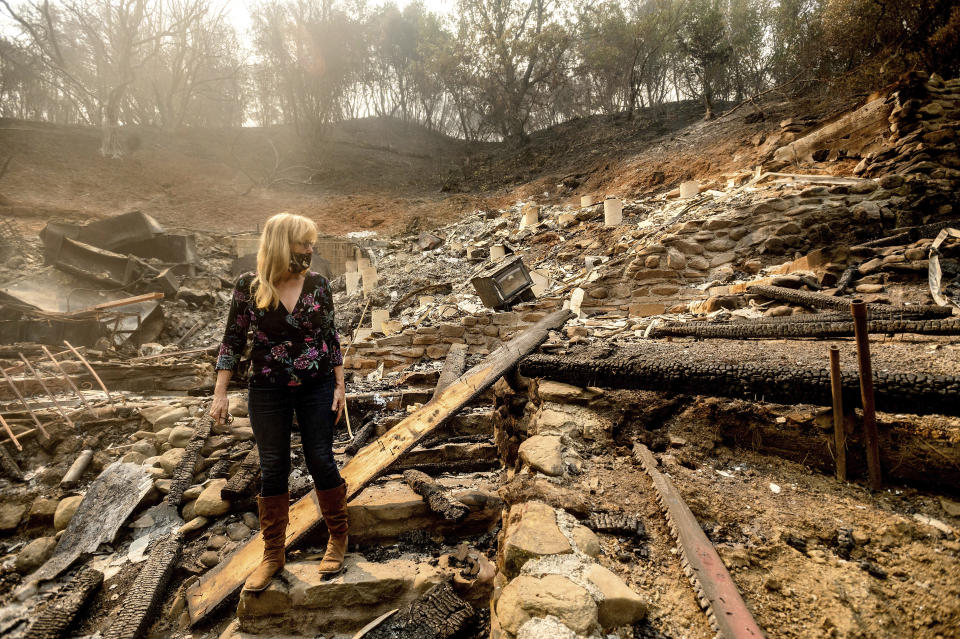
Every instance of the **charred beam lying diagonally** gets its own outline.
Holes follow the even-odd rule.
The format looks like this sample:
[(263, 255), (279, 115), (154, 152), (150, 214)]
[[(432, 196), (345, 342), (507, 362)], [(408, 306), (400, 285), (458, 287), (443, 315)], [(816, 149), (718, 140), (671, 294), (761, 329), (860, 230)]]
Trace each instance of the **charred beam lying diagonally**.
[(696, 590), (701, 607), (707, 612), (709, 622), (720, 638), (727, 639), (761, 639), (764, 635), (747, 608), (737, 588), (713, 546), (707, 538), (693, 514), (669, 479), (656, 469), (657, 463), (650, 451), (639, 443), (635, 449), (635, 454), (652, 480), (657, 493), (657, 497), (677, 541), (685, 573)]
[[(747, 289), (749, 293), (759, 295), (770, 299), (779, 300), (816, 308), (825, 308), (849, 312), (850, 300), (823, 294), (782, 287), (758, 284), (751, 286)], [(868, 309), (873, 318), (883, 317), (926, 318), (949, 317), (952, 313), (952, 308), (931, 305), (921, 306), (897, 306), (878, 304), (869, 304)]]
[(364, 424), (356, 433), (353, 440), (345, 448), (345, 453), (351, 456), (355, 455), (370, 439), (376, 430), (376, 420), (371, 419)]
[[(639, 390), (668, 390), (676, 393), (727, 397), (751, 400), (759, 399), (782, 404), (805, 403), (826, 406), (832, 405), (829, 369), (803, 368), (741, 362), (734, 364), (696, 359), (677, 348), (667, 355), (662, 349), (624, 348), (613, 357), (602, 351), (586, 349), (564, 356), (533, 355), (520, 362), (519, 371), (523, 376), (547, 378), (576, 385)], [(877, 409), (885, 412), (960, 416), (960, 377), (873, 370)], [(844, 406), (858, 406), (860, 402), (859, 382), (856, 373), (843, 373), (842, 385)]]
[(84, 569), (70, 581), (59, 594), (42, 609), (24, 635), (22, 639), (57, 639), (64, 635), (77, 616), (80, 611), (103, 583), (103, 573), (90, 569)]
[(148, 559), (130, 588), (120, 608), (120, 613), (113, 623), (103, 634), (103, 639), (138, 639), (155, 620), (155, 610), (165, 597), (167, 585), (181, 554), (183, 539), (179, 533), (174, 533), (162, 541), (151, 551)]
[(433, 480), (429, 475), (417, 470), (406, 470), (403, 474), (404, 480), (416, 493), (422, 497), (432, 511), (439, 514), (448, 520), (458, 521), (466, 517), (469, 513), (469, 508), (465, 505), (449, 495), (447, 491)]
[[(803, 321), (797, 322), (771, 322), (753, 321), (729, 323), (695, 322), (658, 324), (651, 329), (649, 337), (677, 337), (749, 339), (794, 338), (827, 338), (850, 337), (854, 335), (853, 321), (843, 322), (828, 321), (824, 322)], [(931, 335), (960, 335), (960, 321), (942, 319), (924, 320), (884, 319), (867, 322), (868, 333), (907, 333)]]
[(23, 481), (24, 479), (22, 472), (14, 459), (2, 444), (0, 444), (0, 474), (4, 475), (16, 481)]
[(448, 639), (464, 629), (474, 618), (475, 612), (471, 605), (459, 597), (447, 581), (433, 587), (406, 608), (384, 622), (363, 636), (367, 639)]
[(258, 449), (254, 448), (245, 457), (236, 473), (232, 476), (221, 490), (221, 498), (231, 501), (240, 500), (251, 497), (259, 488), (260, 470)]
[(212, 420), (207, 417), (200, 420), (196, 427), (193, 435), (187, 445), (183, 456), (174, 470), (170, 489), (166, 498), (167, 503), (175, 507), (181, 504), (183, 494), (192, 484), (195, 469), (200, 456), (200, 452), (206, 441), (212, 426)]

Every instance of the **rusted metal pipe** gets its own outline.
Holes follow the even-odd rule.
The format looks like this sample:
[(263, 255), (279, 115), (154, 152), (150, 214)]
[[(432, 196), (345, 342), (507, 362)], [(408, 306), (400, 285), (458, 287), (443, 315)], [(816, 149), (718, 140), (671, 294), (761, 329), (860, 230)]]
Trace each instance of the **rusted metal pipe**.
[(838, 345), (832, 345), (829, 350), (833, 416), (836, 456), (836, 478), (840, 481), (846, 481), (846, 470), (845, 437), (841, 377), (839, 351)]
[(22, 353), (17, 352), (24, 364), (26, 369), (29, 370), (34, 377), (50, 398), (57, 410), (64, 419), (71, 427), (75, 427), (75, 425), (61, 406), (54, 395), (46, 385), (38, 371), (32, 366)]
[(869, 337), (866, 325), (867, 306), (862, 300), (856, 299), (851, 304), (851, 311), (853, 316), (859, 368), (864, 429), (870, 489), (879, 490), (882, 486), (878, 435), (876, 421), (871, 358), (869, 347)]
[(93, 450), (87, 449), (81, 452), (61, 480), (60, 486), (67, 489), (75, 487), (92, 460), (93, 454)]
[(12, 441), (18, 450), (23, 450), (22, 446), (13, 432), (9, 425), (3, 417), (4, 416), (0, 415), (0, 424), (8, 434), (10, 441)]
[(24, 397), (5, 370), (0, 369), (4, 378), (20, 402), (24, 407), (45, 438), (49, 439), (49, 435)]
[[(22, 440), (23, 438), (38, 432), (36, 428), (30, 428), (30, 429), (17, 433), (18, 440)], [(12, 441), (8, 438), (6, 439), (0, 440), (0, 445), (9, 443)]]
[(60, 364), (56, 359), (44, 345), (41, 345), (41, 348), (51, 361), (86, 408), (92, 413), (94, 413), (93, 409), (69, 376), (63, 369)]
[(69, 349), (81, 362), (96, 381), (104, 392), (108, 400), (112, 406), (116, 404), (102, 380), (89, 363), (85, 357), (66, 340), (64, 340), (64, 343)]

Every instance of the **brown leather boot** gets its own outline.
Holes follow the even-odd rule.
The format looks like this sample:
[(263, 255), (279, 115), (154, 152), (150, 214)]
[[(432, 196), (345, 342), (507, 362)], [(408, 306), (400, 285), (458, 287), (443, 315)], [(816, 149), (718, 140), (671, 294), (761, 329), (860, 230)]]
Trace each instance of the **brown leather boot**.
[(329, 538), (325, 553), (319, 567), (320, 574), (330, 575), (340, 573), (343, 568), (343, 562), (347, 547), (348, 539), (348, 520), (346, 504), (346, 483), (337, 487), (325, 490), (316, 490), (317, 497), (321, 512), (329, 533)]
[(285, 535), (289, 517), (289, 492), (281, 495), (265, 497), (257, 497), (260, 523), (264, 546), (263, 557), (260, 564), (248, 578), (245, 583), (244, 589), (248, 591), (259, 592), (267, 588), (273, 576), (285, 566)]

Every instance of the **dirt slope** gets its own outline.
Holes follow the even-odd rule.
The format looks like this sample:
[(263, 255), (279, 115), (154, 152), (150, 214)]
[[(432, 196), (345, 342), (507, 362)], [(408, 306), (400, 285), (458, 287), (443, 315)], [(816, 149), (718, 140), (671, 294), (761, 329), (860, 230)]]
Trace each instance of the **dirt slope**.
[(439, 203), (439, 168), (461, 152), (461, 142), (394, 121), (364, 120), (347, 123), (332, 131), (328, 141), (309, 158), (299, 153), (296, 133), (287, 129), (193, 130), (170, 133), (141, 128), (122, 132), (129, 154), (120, 161), (99, 156), (99, 131), (89, 128), (49, 126), (42, 123), (0, 120), (0, 157), (13, 157), (7, 173), (0, 182), (0, 191), (13, 206), (7, 209), (12, 216), (36, 221), (65, 216), (95, 218), (140, 208), (169, 227), (235, 231), (250, 230), (275, 211), (288, 210), (312, 216), (331, 234), (368, 229), (388, 232), (400, 227), (412, 214), (450, 213), (452, 205)]
[(581, 194), (630, 196), (670, 189), (687, 179), (720, 180), (724, 174), (751, 167), (762, 155), (750, 138), (779, 130), (780, 119), (802, 114), (818, 121), (850, 107), (852, 98), (763, 102), (763, 119), (748, 105), (728, 117), (704, 123), (700, 106), (693, 103), (672, 104), (657, 110), (642, 110), (630, 121), (624, 115), (583, 117), (534, 134), (523, 147), (504, 144), (470, 144), (394, 120), (370, 118), (346, 122), (332, 128), (323, 144), (306, 153), (296, 132), (288, 128), (187, 130), (171, 133), (145, 128), (127, 128), (121, 133), (129, 154), (121, 160), (100, 157), (98, 129), (54, 126), (35, 122), (0, 120), (0, 158), (13, 157), (8, 170), (0, 181), (0, 193), (10, 205), (3, 211), (31, 230), (56, 217), (97, 218), (140, 208), (170, 227), (234, 231), (249, 231), (271, 214), (285, 209), (314, 217), (329, 235), (368, 229), (389, 235), (414, 223), (427, 227), (443, 224), (479, 208), (498, 208), (529, 197), (543, 203), (578, 202)]

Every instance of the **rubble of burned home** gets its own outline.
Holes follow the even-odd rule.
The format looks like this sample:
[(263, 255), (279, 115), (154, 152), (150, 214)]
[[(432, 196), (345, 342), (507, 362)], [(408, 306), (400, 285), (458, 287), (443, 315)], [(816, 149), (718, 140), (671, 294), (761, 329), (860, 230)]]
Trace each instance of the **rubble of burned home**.
[[(950, 571), (960, 563), (959, 380), (956, 376), (960, 253), (958, 125), (960, 82), (915, 74), (902, 85), (829, 125), (785, 120), (780, 133), (759, 140), (770, 161), (707, 183), (685, 182), (672, 191), (639, 198), (576, 194), (579, 206), (520, 202), (505, 211), (477, 211), (452, 224), (413, 235), (384, 238), (368, 232), (319, 241), (313, 265), (332, 281), (347, 375), (348, 411), (334, 447), (350, 492), (350, 550), (343, 575), (324, 579), (314, 569), (326, 535), (295, 444), (288, 566), (263, 593), (237, 592), (257, 555), (258, 460), (240, 381), (231, 393), (232, 424), (214, 425), (203, 415), (214, 380), (213, 363), (234, 278), (253, 267), (258, 233), (230, 236), (164, 228), (138, 211), (82, 226), (50, 222), (36, 240), (2, 226), (6, 265), (0, 272), (0, 488), (0, 636), (49, 638), (98, 632), (104, 637), (250, 635), (352, 636), (381, 637), (504, 637), (643, 636), (652, 619), (703, 609), (689, 636), (710, 636), (783, 622), (777, 613), (787, 600), (797, 617), (819, 618), (819, 606), (785, 587), (735, 588), (751, 569), (788, 551), (810, 559), (810, 573), (825, 562), (885, 584), (902, 544), (927, 543)], [(894, 490), (882, 499), (925, 489), (942, 496), (882, 509), (869, 501), (875, 530), (843, 526), (821, 535), (721, 532), (747, 526), (742, 512), (679, 497), (699, 481), (760, 481), (765, 498), (788, 490), (759, 470), (745, 472), (740, 450), (776, 458), (823, 480), (802, 488), (822, 502), (833, 474), (862, 486), (876, 469)], [(854, 338), (872, 332), (877, 440), (861, 427), (861, 380)], [(615, 497), (618, 482), (633, 476), (654, 507), (632, 509)], [(851, 178), (789, 169), (815, 159), (819, 168), (860, 158)], [(890, 605), (880, 586), (861, 594), (863, 607)], [(849, 311), (854, 295), (866, 304), (866, 322), (859, 327)], [(831, 376), (827, 343), (838, 345), (842, 370)], [(705, 570), (706, 560), (734, 571), (734, 579)], [(928, 623), (945, 631), (951, 618)]]

